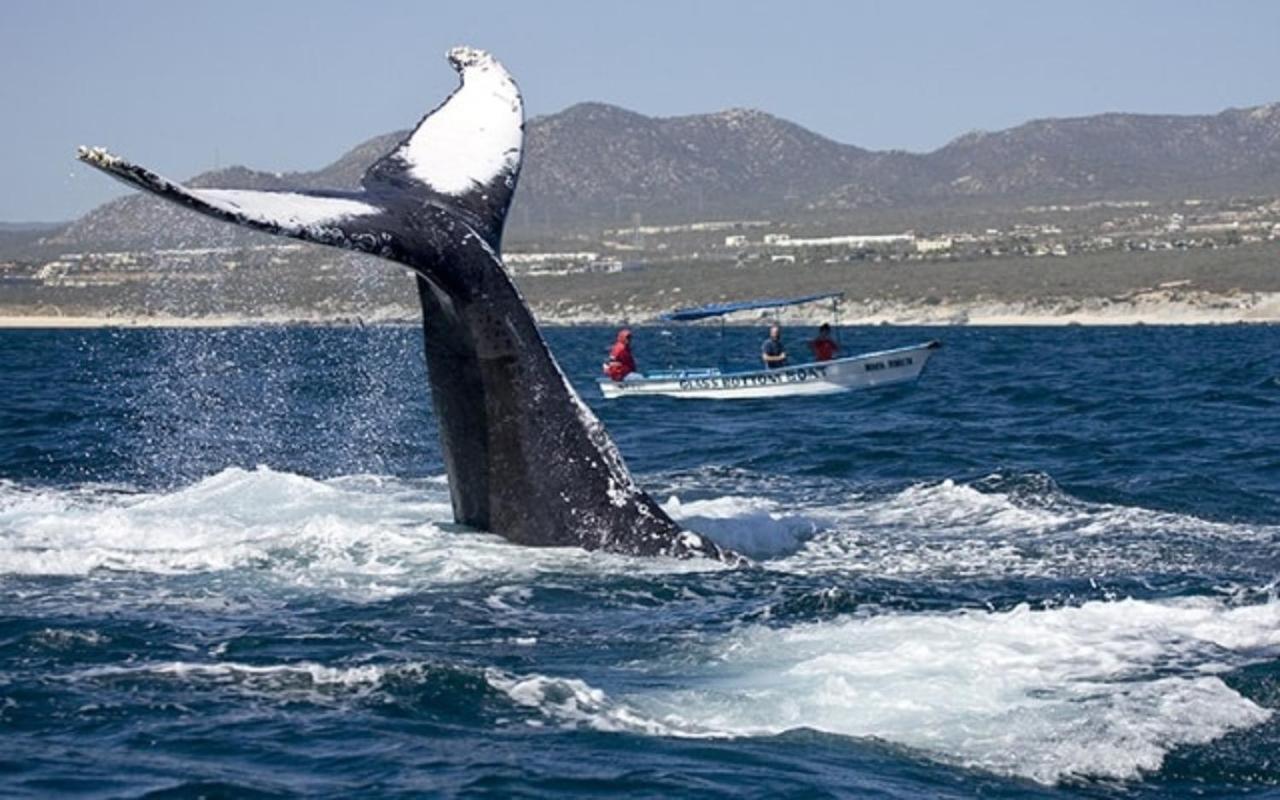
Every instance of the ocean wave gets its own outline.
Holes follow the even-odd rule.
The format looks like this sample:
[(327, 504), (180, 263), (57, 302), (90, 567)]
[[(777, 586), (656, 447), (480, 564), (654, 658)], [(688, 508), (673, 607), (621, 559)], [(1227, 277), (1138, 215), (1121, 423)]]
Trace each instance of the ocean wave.
[[(579, 676), (409, 662), (340, 664), (171, 661), (94, 667), (69, 673), (68, 679), (98, 685), (176, 682), (320, 703), (372, 700), (424, 714), (441, 704), (497, 703), (486, 720), (575, 727), (645, 736), (758, 738), (803, 729), (894, 743), (942, 761), (1050, 784), (1079, 778), (1134, 779), (1159, 769), (1172, 749), (1208, 743), (1271, 720), (1274, 713), (1224, 679), (1243, 666), (1280, 656), (1280, 605), (1271, 586), (1233, 597), (1098, 601), (1040, 609), (1024, 603), (1004, 610), (846, 614), (840, 596), (822, 596), (840, 615), (820, 621), (745, 623), (729, 634), (715, 625), (646, 660), (628, 662), (622, 689), (603, 688)], [(523, 623), (538, 612), (532, 582), (551, 573), (590, 579), (567, 581), (574, 603), (625, 575), (642, 594), (648, 580), (721, 567), (703, 562), (627, 558), (572, 549), (529, 549), (451, 526), (446, 485), (362, 475), (322, 481), (260, 468), (230, 469), (175, 492), (136, 495), (90, 487), (60, 490), (0, 486), (0, 573), (84, 575), (124, 570), (164, 575), (234, 571), (359, 602), (463, 581), (496, 580), (479, 601), (487, 612)], [(1045, 475), (960, 483), (948, 481), (787, 507), (770, 498), (728, 495), (667, 503), (677, 518), (765, 554), (758, 574), (863, 575), (1113, 574), (1117, 570), (1194, 569), (1245, 544), (1264, 559), (1275, 555), (1276, 530), (1266, 526), (1211, 522), (1184, 515), (1082, 501), (1062, 491)], [(503, 647), (548, 648), (535, 626), (521, 624), (502, 629)], [(51, 625), (39, 635), (46, 649), (95, 644)], [(679, 586), (657, 601), (699, 605)], [(720, 587), (773, 592), (775, 580)], [(593, 674), (610, 675), (609, 667), (595, 664)]]
[[(529, 549), (452, 524), (447, 484), (437, 478), (411, 481), (376, 475), (353, 475), (323, 481), (261, 467), (251, 470), (231, 468), (169, 493), (131, 493), (114, 486), (30, 489), (0, 481), (0, 574), (85, 576), (100, 570), (171, 575), (240, 570), (268, 575), (297, 588), (343, 588), (375, 599), (433, 585), (561, 571), (605, 575), (617, 573), (666, 574), (719, 568), (711, 563), (629, 558), (566, 548)], [(819, 491), (789, 506), (769, 496), (725, 494), (685, 499), (673, 494), (663, 506), (679, 523), (762, 562), (767, 569), (796, 574), (837, 573), (883, 577), (1085, 577), (1152, 573), (1181, 574), (1229, 571), (1240, 566), (1236, 547), (1247, 542), (1258, 570), (1280, 565), (1280, 528), (1268, 525), (1208, 521), (1184, 514), (1085, 501), (1066, 494), (1045, 474), (997, 475), (967, 483), (949, 480), (909, 486), (892, 493), (847, 495), (837, 501)]]
[(249, 471), (233, 467), (173, 493), (128, 495), (89, 488), (25, 491), (12, 487), (0, 488), (0, 573), (27, 575), (86, 575), (96, 570), (173, 574), (273, 567), (295, 571), (301, 580), (310, 569), (377, 576), (402, 572), (406, 556), (423, 550), (443, 534), (430, 519), (446, 517), (448, 505), (433, 499), (411, 501), (384, 486), (352, 486), (358, 479), (324, 482), (262, 468)]
[(636, 559), (569, 548), (526, 548), (510, 544), (496, 536), (453, 525), (447, 485), (439, 480), (408, 481), (373, 475), (349, 476), (323, 481), (261, 467), (251, 470), (230, 468), (173, 492), (129, 494), (92, 486), (69, 489), (28, 489), (12, 484), (0, 484), (0, 574), (84, 576), (108, 571), (172, 575), (240, 571), (266, 576), (288, 586), (340, 591), (352, 598), (379, 599), (418, 589), (500, 577), (532, 576), (547, 571), (605, 574), (653, 571), (661, 573), (720, 569), (710, 562)]
[(1209, 521), (1191, 515), (1080, 500), (1062, 491), (1048, 476), (1035, 473), (1015, 477), (993, 476), (967, 484), (951, 480), (913, 485), (886, 496), (857, 495), (841, 504), (825, 507), (817, 519), (822, 529), (798, 553), (770, 564), (773, 569), (803, 573), (834, 571), (890, 577), (931, 576), (945, 578), (990, 577), (1090, 577), (1123, 574), (1228, 572), (1239, 565), (1238, 546), (1248, 544), (1261, 571), (1280, 566), (1280, 526)]
[(645, 718), (660, 721), (666, 731), (701, 731), (733, 736), (767, 736), (798, 728), (891, 741), (957, 764), (1051, 784), (1075, 778), (1134, 779), (1160, 768), (1166, 755), (1179, 746), (1204, 744), (1269, 720), (1275, 712), (1234, 691), (1222, 676), (1242, 665), (1280, 656), (1280, 601), (1236, 608), (1207, 598), (1158, 603), (1127, 600), (1045, 610), (1021, 606), (1006, 612), (965, 612), (851, 618), (784, 628), (749, 626), (708, 647), (702, 667), (687, 680), (693, 687), (625, 698)]
[(943, 762), (1051, 785), (1074, 780), (1136, 780), (1160, 770), (1173, 749), (1207, 744), (1271, 720), (1276, 712), (1237, 692), (1223, 677), (1234, 670), (1280, 655), (1280, 601), (1238, 608), (1203, 599), (1159, 603), (1132, 601), (1095, 602), (1072, 608), (886, 616), (810, 624), (783, 629), (752, 625), (705, 646), (701, 666), (679, 665), (687, 687), (626, 692), (613, 696), (579, 678), (485, 670), (487, 683), (539, 717), (526, 723), (641, 735), (692, 738), (769, 737), (806, 729), (864, 740), (889, 742)]
[(394, 665), (373, 664), (337, 667), (308, 662), (268, 665), (259, 665), (235, 662), (197, 662), (170, 661), (126, 666), (109, 666), (86, 669), (68, 675), (65, 679), (72, 682), (87, 681), (102, 682), (143, 680), (166, 678), (217, 683), (236, 683), (247, 686), (286, 688), (344, 687), (353, 688), (375, 686), (394, 670), (421, 670), (424, 664)]
[[(613, 700), (603, 691), (579, 679), (536, 674), (518, 675), (490, 668), (486, 673), (486, 679), (493, 688), (503, 693), (518, 706), (536, 711), (542, 718), (564, 727), (586, 727), (605, 732), (621, 732), (660, 736), (685, 735), (699, 735), (694, 728), (676, 728), (645, 716), (626, 704)], [(715, 732), (708, 732), (702, 735), (713, 736)], [(542, 722), (531, 722), (536, 726)]]

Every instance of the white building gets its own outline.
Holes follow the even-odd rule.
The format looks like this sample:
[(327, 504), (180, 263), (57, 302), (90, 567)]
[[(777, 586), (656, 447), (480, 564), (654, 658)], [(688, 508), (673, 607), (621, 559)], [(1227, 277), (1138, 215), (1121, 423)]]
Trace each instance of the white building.
[(915, 248), (918, 253), (932, 253), (949, 251), (953, 245), (953, 240), (947, 236), (934, 239), (921, 238), (915, 240)]
[(848, 235), (812, 238), (792, 238), (785, 234), (778, 234), (781, 238), (771, 243), (766, 235), (766, 244), (775, 244), (779, 246), (797, 248), (831, 246), (844, 246), (852, 248), (907, 244), (912, 243), (915, 239), (914, 234), (868, 235)]

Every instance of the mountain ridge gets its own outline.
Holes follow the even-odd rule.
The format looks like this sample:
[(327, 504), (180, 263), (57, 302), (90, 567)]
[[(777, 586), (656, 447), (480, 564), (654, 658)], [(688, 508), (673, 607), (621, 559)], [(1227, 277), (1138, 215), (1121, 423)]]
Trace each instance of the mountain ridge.
[[(1280, 103), (1224, 110), (1213, 115), (1105, 114), (1032, 120), (1001, 131), (964, 133), (932, 152), (874, 151), (832, 140), (790, 121), (756, 109), (732, 108), (705, 114), (652, 117), (609, 104), (586, 101), (527, 121), (525, 165), (508, 223), (513, 230), (629, 224), (638, 214), (648, 222), (749, 217), (794, 218), (815, 214), (844, 215), (868, 209), (926, 209), (958, 204), (1001, 204), (1132, 198), (1147, 195), (1212, 195), (1280, 193)], [(134, 195), (100, 205), (47, 240), (51, 246), (91, 250), (243, 245), (267, 240), (263, 234), (245, 233), (146, 196)], [(199, 174), (189, 181), (195, 186), (244, 189), (357, 188), (365, 168), (404, 137), (408, 130), (372, 136), (318, 170), (276, 174), (234, 167)]]

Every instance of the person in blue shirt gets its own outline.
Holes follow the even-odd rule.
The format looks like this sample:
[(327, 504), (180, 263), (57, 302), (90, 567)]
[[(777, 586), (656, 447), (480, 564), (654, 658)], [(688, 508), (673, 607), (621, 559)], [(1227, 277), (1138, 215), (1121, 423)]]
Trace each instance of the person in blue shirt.
[(776, 369), (786, 366), (787, 357), (785, 349), (780, 337), (780, 326), (775, 324), (770, 327), (768, 338), (762, 343), (762, 358), (766, 367), (770, 369)]

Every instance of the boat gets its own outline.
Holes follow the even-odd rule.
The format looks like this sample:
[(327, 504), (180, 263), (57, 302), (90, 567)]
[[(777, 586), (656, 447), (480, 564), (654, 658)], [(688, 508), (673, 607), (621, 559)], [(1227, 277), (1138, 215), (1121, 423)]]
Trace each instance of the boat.
[[(825, 395), (914, 381), (920, 376), (932, 355), (942, 344), (931, 339), (923, 343), (829, 360), (790, 365), (781, 368), (740, 371), (727, 371), (714, 367), (676, 369), (629, 375), (622, 382), (600, 377), (598, 383), (604, 398), (611, 399), (632, 396), (667, 396), (680, 398), (741, 399)], [(755, 300), (714, 304), (669, 312), (659, 317), (666, 321), (692, 321), (719, 317), (722, 323), (726, 315), (745, 310), (776, 308), (833, 299), (837, 310), (842, 293), (827, 293), (792, 298)]]

